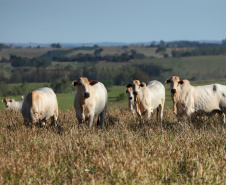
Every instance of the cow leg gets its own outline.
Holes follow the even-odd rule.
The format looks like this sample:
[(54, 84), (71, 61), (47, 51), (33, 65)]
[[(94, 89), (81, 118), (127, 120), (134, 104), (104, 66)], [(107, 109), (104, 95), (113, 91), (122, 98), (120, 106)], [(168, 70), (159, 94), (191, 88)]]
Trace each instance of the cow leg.
[(159, 111), (160, 110), (159, 107), (157, 107), (157, 112), (156, 110), (157, 114), (157, 121), (158, 123)]
[(94, 114), (92, 115), (90, 115), (88, 119), (89, 128), (90, 127), (91, 127), (93, 123), (94, 119)]
[(81, 118), (77, 115), (76, 115), (78, 122), (78, 128), (79, 128), (81, 124), (83, 129), (84, 126), (84, 123)]
[(225, 113), (221, 112), (219, 112), (219, 114), (222, 118), (222, 121), (224, 125), (225, 123)]
[(57, 118), (54, 114), (51, 118), (51, 125), (57, 127)]
[(161, 122), (163, 118), (163, 114), (164, 104), (165, 103), (159, 105), (159, 111), (160, 113), (159, 112), (160, 120)]
[(152, 115), (153, 111), (153, 110), (149, 110), (151, 111), (147, 111), (147, 118), (149, 122)]
[(104, 109), (102, 113), (100, 115), (100, 121), (101, 129), (104, 129), (104, 121), (106, 114), (106, 109)]

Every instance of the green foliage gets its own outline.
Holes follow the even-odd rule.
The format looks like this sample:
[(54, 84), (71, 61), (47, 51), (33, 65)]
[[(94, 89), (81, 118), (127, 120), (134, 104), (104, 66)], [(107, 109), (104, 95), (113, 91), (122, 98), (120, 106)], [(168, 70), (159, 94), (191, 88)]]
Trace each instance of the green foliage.
[(91, 51), (89, 50), (94, 50), (99, 46), (94, 46), (92, 47), (79, 47), (67, 49), (57, 49), (49, 51), (39, 57), (39, 58), (49, 60), (56, 60), (57, 62), (58, 58), (62, 58), (63, 56), (68, 54), (74, 51), (80, 50)]
[(3, 49), (10, 48), (12, 47), (3, 43), (0, 43), (0, 51)]
[(91, 62), (100, 61), (117, 62), (125, 62), (130, 61), (134, 59), (141, 59), (145, 58), (145, 55), (140, 53), (136, 53), (136, 51), (134, 50), (132, 50), (132, 53), (129, 53), (125, 52), (119, 55), (110, 55), (100, 56), (101, 51), (102, 53), (102, 48), (101, 48), (94, 51), (94, 55), (90, 54), (86, 54), (80, 53), (75, 56), (69, 57), (65, 56), (61, 56), (55, 57), (53, 59), (60, 62), (87, 62), (87, 61)]
[(10, 94), (15, 95), (26, 95), (28, 91), (28, 88), (29, 84), (27, 83), (23, 83), (22, 85), (14, 87), (12, 93)]
[(96, 49), (94, 52), (94, 56), (100, 56), (100, 55), (103, 50), (103, 48), (98, 48), (100, 49)]
[(222, 40), (222, 45), (225, 46), (226, 46), (226, 39)]
[(225, 56), (226, 52), (226, 47), (200, 47), (198, 48), (192, 49), (176, 50), (172, 50), (171, 55), (172, 53), (172, 57), (182, 57), (197, 56), (214, 55), (219, 55), (224, 54)]
[(52, 62), (48, 60), (46, 60), (35, 58), (30, 59), (22, 57), (21, 57), (14, 55), (10, 55), (10, 61), (12, 66), (15, 67), (45, 67), (50, 66)]
[(122, 92), (124, 93), (120, 93), (117, 98), (117, 101), (125, 100), (127, 98), (126, 93)]
[(160, 75), (163, 69), (160, 65), (152, 64), (137, 64), (135, 65), (134, 66), (139, 69), (143, 72), (144, 72), (151, 77), (161, 76)]
[(113, 87), (114, 81), (110, 79), (108, 80), (102, 80), (102, 82), (108, 90), (109, 89), (112, 87)]
[(51, 48), (61, 48), (61, 47), (60, 43), (52, 43), (51, 46)]
[(8, 91), (8, 86), (5, 82), (1, 81), (0, 82), (0, 96), (6, 96)]
[(0, 96), (11, 96), (22, 95), (26, 95), (28, 91), (29, 85), (28, 83), (24, 83), (18, 86), (15, 86), (11, 87), (11, 84), (9, 85), (4, 82), (0, 82)]
[(65, 80), (58, 79), (56, 80), (50, 84), (50, 86), (54, 91), (56, 93), (67, 93), (72, 92), (72, 86), (70, 82)]
[(164, 54), (166, 52), (166, 48), (164, 47), (159, 47), (156, 49), (156, 53), (159, 53)]

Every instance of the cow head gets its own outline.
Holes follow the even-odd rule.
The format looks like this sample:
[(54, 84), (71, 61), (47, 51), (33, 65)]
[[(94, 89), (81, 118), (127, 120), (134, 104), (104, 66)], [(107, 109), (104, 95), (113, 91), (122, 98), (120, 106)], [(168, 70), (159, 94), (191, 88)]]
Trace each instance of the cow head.
[(6, 98), (5, 98), (1, 101), (5, 104), (5, 108), (8, 109), (10, 108), (11, 103), (15, 101), (14, 99)]
[(146, 83), (142, 82), (144, 83), (140, 83), (140, 81), (138, 80), (132, 80), (134, 81), (130, 84), (126, 85), (127, 89), (128, 88), (132, 87), (133, 91), (134, 99), (135, 102), (137, 102), (137, 98), (138, 94), (142, 93), (141, 92), (141, 88), (145, 87), (146, 85)]
[(133, 91), (132, 87), (128, 87), (130, 88), (126, 88), (128, 89), (125, 91), (128, 97), (129, 101), (132, 101), (134, 98)]
[(75, 79), (72, 83), (73, 86), (78, 86), (78, 90), (79, 92), (85, 99), (90, 97), (90, 84), (91, 86), (96, 84), (97, 83), (99, 82), (94, 80), (90, 81), (87, 81), (89, 80), (85, 77), (81, 77), (76, 81)]
[(177, 76), (171, 76), (171, 78), (166, 80), (165, 83), (170, 83), (171, 93), (174, 94), (178, 92), (179, 90), (179, 85), (185, 84), (184, 83), (184, 81), (179, 79), (179, 77)]

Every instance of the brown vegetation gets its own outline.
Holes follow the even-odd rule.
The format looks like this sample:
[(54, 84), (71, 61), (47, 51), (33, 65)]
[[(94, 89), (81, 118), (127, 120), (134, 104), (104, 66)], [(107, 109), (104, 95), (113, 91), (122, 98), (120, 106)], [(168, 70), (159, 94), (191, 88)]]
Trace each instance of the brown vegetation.
[(37, 126), (27, 127), (23, 124), (23, 120), (20, 113), (14, 113), (13, 117), (7, 111), (0, 111), (1, 128), (0, 133), (0, 184), (91, 184), (156, 184), (160, 183), (193, 184), (226, 184), (226, 130), (225, 125), (222, 125), (219, 117), (214, 116), (209, 119), (194, 119), (193, 123), (181, 124), (177, 123), (172, 111), (167, 109), (164, 113), (164, 119), (162, 123), (157, 122), (155, 118), (151, 122), (144, 121), (143, 125), (139, 125), (136, 120), (127, 109), (112, 108), (108, 110), (106, 121), (107, 129), (101, 130), (95, 126), (91, 129), (84, 127), (84, 129), (79, 129), (74, 110), (61, 111), (59, 117), (59, 123), (57, 128), (50, 127), (42, 128)]

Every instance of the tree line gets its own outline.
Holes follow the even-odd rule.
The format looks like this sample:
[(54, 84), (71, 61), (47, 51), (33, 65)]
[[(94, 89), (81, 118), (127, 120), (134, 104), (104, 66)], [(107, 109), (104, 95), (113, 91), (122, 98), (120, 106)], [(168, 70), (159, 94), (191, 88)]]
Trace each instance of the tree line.
[(100, 61), (117, 62), (125, 62), (130, 61), (134, 59), (141, 59), (145, 58), (145, 55), (143, 54), (138, 53), (134, 50), (131, 50), (131, 53), (123, 53), (120, 55), (109, 55), (101, 56), (99, 51), (98, 53), (98, 55), (96, 51), (95, 49), (94, 54), (86, 54), (80, 53), (75, 56), (69, 57), (65, 56), (53, 57), (54, 62), (55, 61), (62, 62), (95, 62)]

